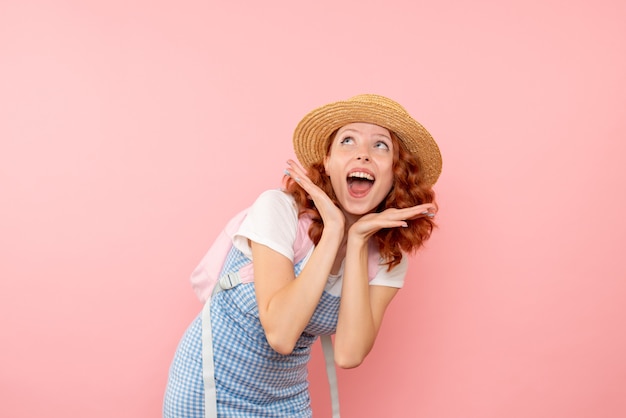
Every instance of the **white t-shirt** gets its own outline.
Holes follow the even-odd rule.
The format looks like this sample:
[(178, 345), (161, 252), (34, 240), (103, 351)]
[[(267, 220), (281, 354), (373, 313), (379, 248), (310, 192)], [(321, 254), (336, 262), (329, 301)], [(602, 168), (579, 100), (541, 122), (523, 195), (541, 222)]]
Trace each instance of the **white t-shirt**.
[[(246, 217), (240, 226), (233, 239), (234, 246), (245, 254), (248, 258), (252, 259), (252, 255), (248, 240), (254, 241), (270, 248), (285, 256), (290, 260), (294, 262), (294, 244), (299, 225), (298, 218), (298, 210), (294, 198), (290, 195), (279, 190), (269, 190), (262, 193), (250, 208)], [(400, 263), (391, 270), (387, 272), (387, 266), (382, 264), (374, 278), (370, 281), (370, 285), (378, 285), (399, 288), (403, 286), (408, 264), (408, 258), (405, 253)], [(326, 286), (326, 291), (334, 295), (339, 296), (341, 292), (343, 269), (343, 264), (338, 275), (331, 275)], [(306, 263), (313, 250), (313, 246), (302, 262)]]

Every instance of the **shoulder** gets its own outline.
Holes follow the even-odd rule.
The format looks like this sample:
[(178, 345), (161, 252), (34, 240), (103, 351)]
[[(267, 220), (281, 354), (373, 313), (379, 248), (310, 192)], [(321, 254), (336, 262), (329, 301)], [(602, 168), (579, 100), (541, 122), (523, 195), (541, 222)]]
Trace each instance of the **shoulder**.
[[(255, 201), (248, 210), (248, 214), (244, 223), (248, 223), (263, 224), (263, 223), (272, 224), (272, 228), (282, 225), (284, 227), (297, 224), (298, 220), (298, 209), (294, 198), (290, 195), (278, 189), (273, 189), (265, 191), (259, 195)], [(262, 224), (257, 226), (263, 228)]]
[(295, 199), (289, 194), (279, 189), (271, 189), (263, 192), (259, 195), (249, 210), (265, 210), (267, 209), (278, 210), (282, 212), (292, 213), (297, 216), (298, 211)]
[(263, 191), (249, 208), (245, 217), (234, 237), (234, 245), (247, 256), (251, 256), (248, 241), (253, 241), (268, 246), (293, 260), (293, 246), (298, 230), (298, 212), (295, 200), (292, 196), (279, 189)]

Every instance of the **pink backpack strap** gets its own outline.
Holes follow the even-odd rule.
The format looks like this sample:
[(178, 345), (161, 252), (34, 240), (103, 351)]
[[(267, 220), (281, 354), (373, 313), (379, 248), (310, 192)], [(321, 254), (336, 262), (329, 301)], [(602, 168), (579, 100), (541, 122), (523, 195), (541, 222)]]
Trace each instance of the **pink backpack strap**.
[(197, 296), (203, 303), (207, 301), (210, 296), (214, 286), (217, 282), (226, 257), (232, 246), (234, 234), (237, 232), (247, 213), (248, 208), (239, 213), (229, 221), (213, 243), (210, 248), (196, 268), (192, 273), (190, 279), (192, 287)]
[[(313, 246), (313, 244), (308, 235), (308, 230), (312, 221), (310, 217), (304, 216), (298, 218), (298, 228), (293, 246), (294, 254), (294, 265), (298, 263), (305, 258)], [(249, 263), (241, 267), (238, 273), (240, 283), (249, 283), (254, 282), (253, 264)]]
[(381, 258), (378, 249), (375, 244), (373, 240), (370, 240), (368, 244), (368, 275), (369, 281), (372, 281), (376, 276), (380, 268), (385, 268), (381, 264)]
[(294, 244), (294, 264), (296, 264), (306, 257), (309, 252), (313, 246), (313, 243), (309, 237), (308, 233), (312, 220), (310, 217), (305, 215), (306, 216), (300, 216), (298, 220), (298, 229), (296, 233), (296, 238)]
[[(198, 265), (192, 273), (190, 279), (193, 290), (201, 302), (206, 302), (210, 296), (214, 287), (217, 282), (226, 258), (233, 244), (233, 238), (247, 214), (248, 208), (239, 213), (229, 221), (213, 243)], [(294, 263), (300, 262), (309, 252), (313, 246), (313, 244), (308, 235), (308, 230), (312, 221), (310, 217), (304, 216), (299, 218), (298, 223), (298, 228), (294, 245)], [(242, 284), (254, 281), (252, 264), (244, 265), (240, 270), (240, 277)]]

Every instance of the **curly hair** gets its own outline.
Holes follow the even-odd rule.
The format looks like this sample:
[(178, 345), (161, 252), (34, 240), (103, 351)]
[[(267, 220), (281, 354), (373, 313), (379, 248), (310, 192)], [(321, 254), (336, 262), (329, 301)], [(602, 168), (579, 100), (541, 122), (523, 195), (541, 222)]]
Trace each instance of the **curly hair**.
[[(427, 203), (435, 204), (435, 194), (431, 186), (425, 183), (419, 160), (411, 153), (405, 147), (393, 132), (390, 132), (393, 144), (394, 154), (393, 170), (394, 174), (394, 181), (391, 189), (386, 197), (374, 211), (379, 212), (389, 208), (405, 208)], [(408, 228), (386, 228), (378, 231), (372, 236), (378, 246), (381, 256), (390, 270), (401, 262), (403, 252), (414, 253), (427, 241), (436, 225), (430, 217), (421, 217), (413, 220), (407, 220)], [(299, 216), (306, 214), (310, 215), (313, 221), (308, 232), (310, 238), (316, 245), (319, 241), (324, 227), (323, 221), (312, 200), (308, 198), (307, 192), (289, 176), (285, 176), (285, 191), (293, 196), (300, 209)], [(322, 189), (336, 205), (339, 205), (329, 177), (325, 173), (323, 160), (311, 165), (308, 171), (308, 175), (312, 182)], [(336, 133), (336, 130), (327, 140), (327, 155), (330, 151), (330, 145)]]

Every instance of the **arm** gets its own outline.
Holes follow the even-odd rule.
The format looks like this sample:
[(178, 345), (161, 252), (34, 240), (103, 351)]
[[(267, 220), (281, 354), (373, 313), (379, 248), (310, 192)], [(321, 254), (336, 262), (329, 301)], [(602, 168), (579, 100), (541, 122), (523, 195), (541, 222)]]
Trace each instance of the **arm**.
[[(368, 241), (379, 229), (402, 227), (406, 225), (406, 220), (428, 215), (428, 211), (436, 208), (431, 204), (424, 204), (408, 208), (400, 209), (391, 208), (379, 213), (371, 213), (363, 216), (350, 227), (348, 232), (341, 303), (335, 340), (335, 360), (340, 367), (347, 368), (358, 366), (368, 354), (373, 346), (385, 312), (386, 308), (397, 292), (396, 288), (385, 286), (370, 286), (367, 272)], [(288, 161), (290, 168), (286, 173), (294, 178), (307, 192), (315, 203), (325, 225), (322, 237), (330, 230), (333, 235), (344, 229), (345, 217), (324, 192), (309, 180), (304, 170), (293, 161)], [(331, 269), (328, 264), (318, 265), (311, 260), (306, 266), (313, 266), (323, 277), (324, 284)], [(331, 260), (336, 258), (339, 246), (332, 246), (322, 251), (330, 251), (326, 256)], [(339, 242), (344, 237), (340, 234)], [(319, 300), (321, 292), (316, 295)]]
[(301, 167), (290, 162), (290, 168), (294, 177), (309, 193), (322, 217), (325, 226), (321, 237), (299, 277), (295, 281), (292, 261), (268, 247), (253, 241), (250, 242), (252, 252), (256, 294), (259, 310), (260, 320), (269, 343), (273, 349), (282, 354), (288, 354), (292, 352), (296, 342), (311, 318), (320, 299), (344, 236), (345, 220), (343, 214), (324, 193), (310, 181)]
[(282, 354), (288, 354), (292, 352), (296, 342), (311, 318), (320, 299), (344, 232), (325, 228), (323, 235), (297, 280), (294, 277), (294, 267), (291, 260), (266, 246), (255, 242), (251, 242), (255, 280), (255, 286), (260, 318), (267, 340), (274, 350)]
[(344, 368), (353, 368), (359, 366), (372, 349), (383, 319), (387, 307), (398, 291), (397, 288), (385, 286), (369, 286), (367, 259), (368, 255), (367, 244), (359, 248), (351, 247), (349, 243), (346, 256), (342, 292), (342, 296), (335, 340), (335, 360), (338, 366)]
[(368, 277), (368, 242), (372, 235), (380, 229), (387, 228), (402, 227), (406, 219), (413, 219), (420, 216), (426, 216), (424, 212), (431, 206), (421, 205), (403, 209), (388, 209), (380, 213), (372, 213), (364, 216), (355, 223), (349, 230), (345, 263), (341, 303), (335, 340), (335, 357), (337, 365), (343, 368), (350, 368), (357, 367), (371, 351), (382, 323), (386, 308), (399, 290), (393, 287), (370, 285)]

